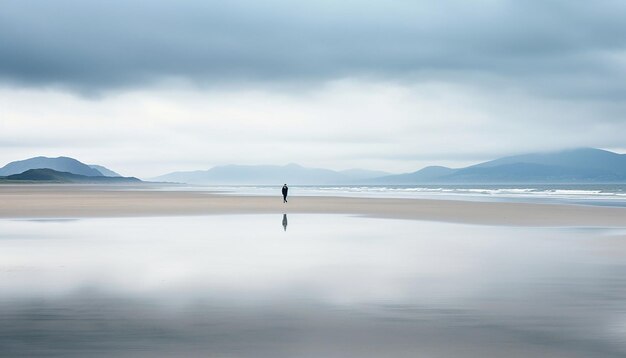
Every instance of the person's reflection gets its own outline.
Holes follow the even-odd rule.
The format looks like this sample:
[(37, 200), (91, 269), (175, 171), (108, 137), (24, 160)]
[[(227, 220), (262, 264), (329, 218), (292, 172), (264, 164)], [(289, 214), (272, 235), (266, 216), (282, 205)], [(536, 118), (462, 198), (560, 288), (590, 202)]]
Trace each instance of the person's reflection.
[(287, 218), (287, 215), (285, 214), (283, 214), (282, 222), (282, 226), (283, 226), (285, 232), (287, 229), (288, 222)]

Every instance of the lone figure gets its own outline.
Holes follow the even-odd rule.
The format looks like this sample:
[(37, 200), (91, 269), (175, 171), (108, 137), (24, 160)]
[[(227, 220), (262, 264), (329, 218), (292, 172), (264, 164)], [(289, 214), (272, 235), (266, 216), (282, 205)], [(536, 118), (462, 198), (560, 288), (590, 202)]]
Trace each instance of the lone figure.
[(283, 184), (285, 185), (282, 188), (282, 193), (284, 201), (284, 203), (288, 203), (287, 202), (288, 189), (287, 184)]

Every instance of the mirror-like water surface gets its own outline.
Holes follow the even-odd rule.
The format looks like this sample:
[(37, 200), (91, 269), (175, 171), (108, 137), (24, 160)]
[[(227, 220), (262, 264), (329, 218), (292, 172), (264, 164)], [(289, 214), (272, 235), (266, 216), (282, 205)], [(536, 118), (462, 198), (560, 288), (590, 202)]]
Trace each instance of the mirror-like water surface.
[(328, 215), (254, 215), (163, 218), (92, 219), (71, 221), (0, 221), (0, 354), (8, 356), (112, 356), (309, 357), (618, 357), (626, 356), (626, 234), (624, 230), (490, 227)]

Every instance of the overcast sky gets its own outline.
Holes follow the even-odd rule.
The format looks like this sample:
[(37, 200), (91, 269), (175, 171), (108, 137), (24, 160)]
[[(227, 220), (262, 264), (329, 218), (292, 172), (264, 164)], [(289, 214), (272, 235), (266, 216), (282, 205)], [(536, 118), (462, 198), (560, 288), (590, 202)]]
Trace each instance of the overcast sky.
[(104, 165), (123, 174), (148, 177), (176, 170), (205, 169), (222, 164), (285, 164), (293, 162), (308, 166), (344, 169), (358, 167), (407, 173), (432, 164), (460, 166), (509, 154), (587, 146), (626, 152), (626, 1), (493, 0), (385, 1), (212, 1), (58, 0), (54, 1), (0, 0), (0, 164), (37, 155), (71, 156), (88, 163)]

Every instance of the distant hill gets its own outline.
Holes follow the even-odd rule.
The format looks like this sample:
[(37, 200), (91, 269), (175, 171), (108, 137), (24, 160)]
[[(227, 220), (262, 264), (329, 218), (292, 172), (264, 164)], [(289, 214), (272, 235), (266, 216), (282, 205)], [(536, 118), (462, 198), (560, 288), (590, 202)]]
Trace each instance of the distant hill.
[(67, 157), (62, 157), (52, 158), (40, 156), (29, 159), (11, 162), (0, 169), (0, 176), (7, 176), (22, 173), (30, 169), (37, 169), (46, 168), (55, 170), (61, 172), (65, 172), (87, 176), (103, 176), (103, 174), (97, 169), (91, 167), (75, 159)]
[(327, 169), (308, 168), (295, 164), (289, 164), (284, 166), (266, 165), (256, 165), (252, 166), (240, 165), (234, 165), (218, 166), (208, 170), (183, 172), (175, 172), (154, 178), (150, 180), (164, 182), (176, 182), (192, 184), (237, 185), (281, 185), (285, 183), (302, 185), (307, 184), (327, 185), (344, 184), (389, 174), (384, 172), (353, 169), (339, 172)]
[(103, 166), (97, 165), (90, 165), (88, 166), (99, 171), (102, 175), (110, 177), (121, 177), (121, 175)]
[(509, 164), (525, 163), (542, 165), (547, 166), (556, 166), (566, 168), (573, 168), (582, 170), (588, 173), (594, 172), (603, 173), (611, 173), (618, 176), (626, 176), (626, 155), (619, 154), (604, 150), (592, 148), (581, 148), (571, 150), (555, 152), (526, 154), (506, 157), (478, 164), (471, 167), (477, 168), (496, 167)]
[(138, 183), (142, 181), (133, 177), (118, 177), (96, 176), (88, 176), (75, 174), (67, 172), (62, 172), (47, 168), (43, 169), (31, 169), (19, 174), (14, 174), (0, 178), (0, 181), (13, 181), (36, 182), (74, 183)]
[(582, 148), (555, 152), (526, 154), (506, 157), (474, 165), (466, 168), (454, 169), (442, 167), (428, 167), (413, 173), (388, 176), (373, 179), (372, 183), (391, 184), (446, 183), (577, 183), (626, 182), (626, 155), (593, 148)]

